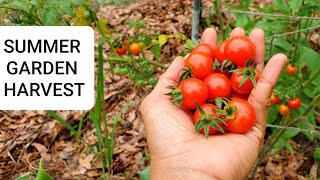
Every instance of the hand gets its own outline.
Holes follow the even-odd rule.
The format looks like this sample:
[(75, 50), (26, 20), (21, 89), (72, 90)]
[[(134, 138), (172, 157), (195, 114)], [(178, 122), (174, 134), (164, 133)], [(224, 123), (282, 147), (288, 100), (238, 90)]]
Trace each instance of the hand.
[[(265, 132), (268, 106), (267, 105), (273, 89), (282, 70), (287, 60), (286, 56), (282, 54), (278, 54), (272, 57), (264, 68), (264, 32), (260, 29), (255, 29), (250, 33), (249, 37), (256, 47), (256, 55), (255, 60), (258, 68), (262, 73), (261, 77), (248, 99), (249, 103), (253, 106), (256, 112), (256, 123), (250, 132), (243, 134), (238, 134), (228, 133), (223, 135), (211, 136), (208, 139), (202, 134), (194, 132), (194, 126), (191, 112), (183, 109), (179, 109), (171, 103), (170, 97), (163, 95), (169, 91), (166, 87), (171, 85), (178, 86), (179, 72), (184, 66), (184, 57), (177, 57), (165, 73), (161, 76), (157, 85), (153, 91), (145, 98), (141, 105), (141, 111), (145, 126), (148, 145), (151, 156), (151, 179), (203, 179), (243, 179), (247, 177), (257, 158), (260, 146), (262, 145)], [(209, 28), (204, 31), (201, 41), (215, 47), (217, 35), (214, 29)], [(245, 31), (240, 28), (235, 28), (232, 32), (230, 36), (245, 36)]]

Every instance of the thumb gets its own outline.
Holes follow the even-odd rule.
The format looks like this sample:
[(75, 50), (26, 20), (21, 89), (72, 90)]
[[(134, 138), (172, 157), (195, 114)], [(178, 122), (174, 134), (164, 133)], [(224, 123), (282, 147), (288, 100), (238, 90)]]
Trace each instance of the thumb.
[(184, 62), (185, 60), (183, 57), (179, 56), (174, 60), (166, 71), (160, 76), (159, 81), (157, 85), (154, 90), (154, 91), (163, 93), (163, 94), (168, 91), (167, 87), (170, 86), (178, 86), (179, 82), (180, 75), (179, 73), (184, 66)]

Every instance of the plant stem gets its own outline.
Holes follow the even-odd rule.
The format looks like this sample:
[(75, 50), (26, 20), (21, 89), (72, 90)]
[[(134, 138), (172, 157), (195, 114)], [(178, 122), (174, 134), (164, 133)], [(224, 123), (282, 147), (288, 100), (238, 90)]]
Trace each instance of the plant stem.
[(315, 29), (320, 28), (320, 24), (319, 26), (316, 26), (304, 29), (294, 31), (281, 34), (277, 34), (270, 36), (266, 37), (266, 39), (268, 39), (278, 37), (289, 35), (297, 33), (311, 30)]
[(310, 78), (309, 77), (308, 81), (305, 82), (300, 89), (300, 91), (301, 91), (307, 87), (309, 85), (310, 85), (311, 82), (320, 75), (320, 67), (315, 74)]
[[(136, 62), (141, 60), (142, 59), (127, 58), (127, 59), (120, 57), (116, 57), (114, 58), (104, 58), (105, 61), (116, 62), (131, 63)], [(145, 59), (148, 63), (162, 68), (166, 68), (168, 66), (164, 64), (163, 64), (153, 61), (146, 59)]]
[(214, 7), (219, 24), (220, 28), (220, 29), (222, 33), (223, 40), (227, 39), (226, 38), (224, 26), (224, 21), (222, 19), (221, 12), (219, 6), (219, 0), (214, 0)]
[[(295, 58), (294, 58), (297, 52), (299, 45), (300, 39), (301, 35), (300, 37), (300, 32), (297, 33), (297, 38), (295, 42), (296, 45), (294, 50), (293, 53), (292, 63), (291, 63), (293, 66), (294, 62)], [(301, 26), (302, 22), (299, 20), (298, 30), (301, 30)]]

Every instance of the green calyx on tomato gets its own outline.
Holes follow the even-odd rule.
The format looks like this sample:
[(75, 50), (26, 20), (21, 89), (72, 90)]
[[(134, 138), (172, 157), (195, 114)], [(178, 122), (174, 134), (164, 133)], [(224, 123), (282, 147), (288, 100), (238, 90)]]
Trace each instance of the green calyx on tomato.
[(198, 112), (199, 110), (200, 116), (199, 120), (195, 123), (195, 127), (194, 128), (195, 132), (199, 132), (202, 128), (204, 131), (204, 133), (206, 137), (207, 139), (209, 135), (210, 126), (211, 127), (219, 131), (220, 132), (224, 133), (224, 131), (222, 127), (219, 124), (227, 125), (223, 119), (218, 117), (215, 117), (210, 114), (207, 114), (203, 109), (197, 102), (196, 104)]
[(216, 113), (220, 116), (225, 117), (225, 119), (230, 120), (234, 119), (235, 117), (235, 113), (237, 112), (237, 108), (234, 106), (229, 104), (225, 106), (223, 110), (217, 110)]
[(250, 66), (249, 68), (251, 60), (247, 61), (245, 68), (241, 69), (232, 70), (231, 72), (236, 73), (243, 75), (243, 77), (241, 81), (240, 80), (239, 88), (241, 88), (246, 81), (250, 79), (253, 85), (254, 88), (256, 85), (256, 77), (257, 73), (256, 68), (257, 64), (255, 62), (251, 68)]
[(173, 97), (172, 98), (172, 103), (179, 107), (180, 108), (182, 104), (183, 98), (183, 96), (180, 89), (174, 86), (171, 86), (167, 87), (167, 88), (173, 91), (170, 92), (165, 94), (165, 95)]
[(180, 82), (187, 79), (191, 78), (195, 78), (194, 77), (192, 74), (192, 70), (190, 66), (188, 66), (184, 68), (179, 71), (184, 71), (181, 76), (180, 75), (179, 82)]

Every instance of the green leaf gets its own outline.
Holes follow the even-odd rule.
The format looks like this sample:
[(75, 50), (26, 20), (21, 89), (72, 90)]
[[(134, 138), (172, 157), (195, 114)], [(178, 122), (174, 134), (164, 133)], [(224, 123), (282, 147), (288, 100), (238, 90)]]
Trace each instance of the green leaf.
[(273, 3), (274, 7), (282, 13), (286, 15), (289, 15), (290, 13), (290, 12), (288, 8), (284, 2), (283, 0), (274, 0)]
[(154, 57), (158, 60), (160, 59), (161, 51), (161, 49), (159, 45), (157, 44), (153, 44), (155, 45), (151, 46), (151, 49), (150, 47), (152, 54), (153, 52)]
[(284, 37), (279, 37), (275, 39), (274, 44), (275, 46), (279, 47), (285, 51), (289, 51), (293, 50), (293, 46), (290, 45)]
[(168, 37), (167, 35), (161, 34), (160, 36), (159, 34), (158, 40), (159, 46), (162, 46), (167, 43)]
[(302, 0), (291, 0), (287, 2), (289, 3), (288, 4), (291, 10), (295, 12), (298, 12), (301, 4), (302, 2)]
[(142, 171), (138, 172), (139, 175), (141, 180), (149, 180), (150, 178), (150, 173), (151, 169), (149, 165), (147, 168)]
[[(304, 121), (299, 122), (297, 126), (298, 127), (302, 129), (312, 130), (312, 126), (311, 125), (309, 122), (304, 120)], [(304, 133), (310, 141), (314, 141), (313, 140), (315, 136), (313, 133), (306, 131), (302, 131), (303, 135)]]
[(278, 113), (278, 109), (279, 105), (274, 105), (270, 107), (269, 106), (268, 115), (267, 123), (269, 124), (273, 124), (273, 123), (277, 118), (279, 111)]
[(71, 133), (74, 134), (76, 133), (76, 131), (69, 123), (64, 120), (55, 112), (51, 110), (47, 110), (46, 112), (55, 119), (61, 124), (70, 130)]
[(27, 3), (21, 0), (14, 0), (12, 3), (12, 5), (27, 12), (29, 11), (29, 6), (28, 8)]
[(241, 27), (244, 28), (247, 24), (249, 22), (248, 19), (248, 15), (244, 14), (238, 14), (236, 17), (236, 25), (237, 27)]
[(60, 16), (57, 10), (53, 8), (48, 8), (46, 9), (45, 10), (43, 15), (43, 19), (42, 20), (44, 25), (51, 26), (56, 25), (59, 20), (60, 20)]
[(290, 130), (286, 130), (282, 137), (286, 139), (292, 138), (293, 137), (297, 135), (297, 133), (298, 135), (300, 131), (296, 129), (288, 129)]
[(36, 179), (37, 180), (53, 180), (53, 178), (44, 171), (43, 166), (43, 162), (41, 157), (39, 165), (38, 172)]

